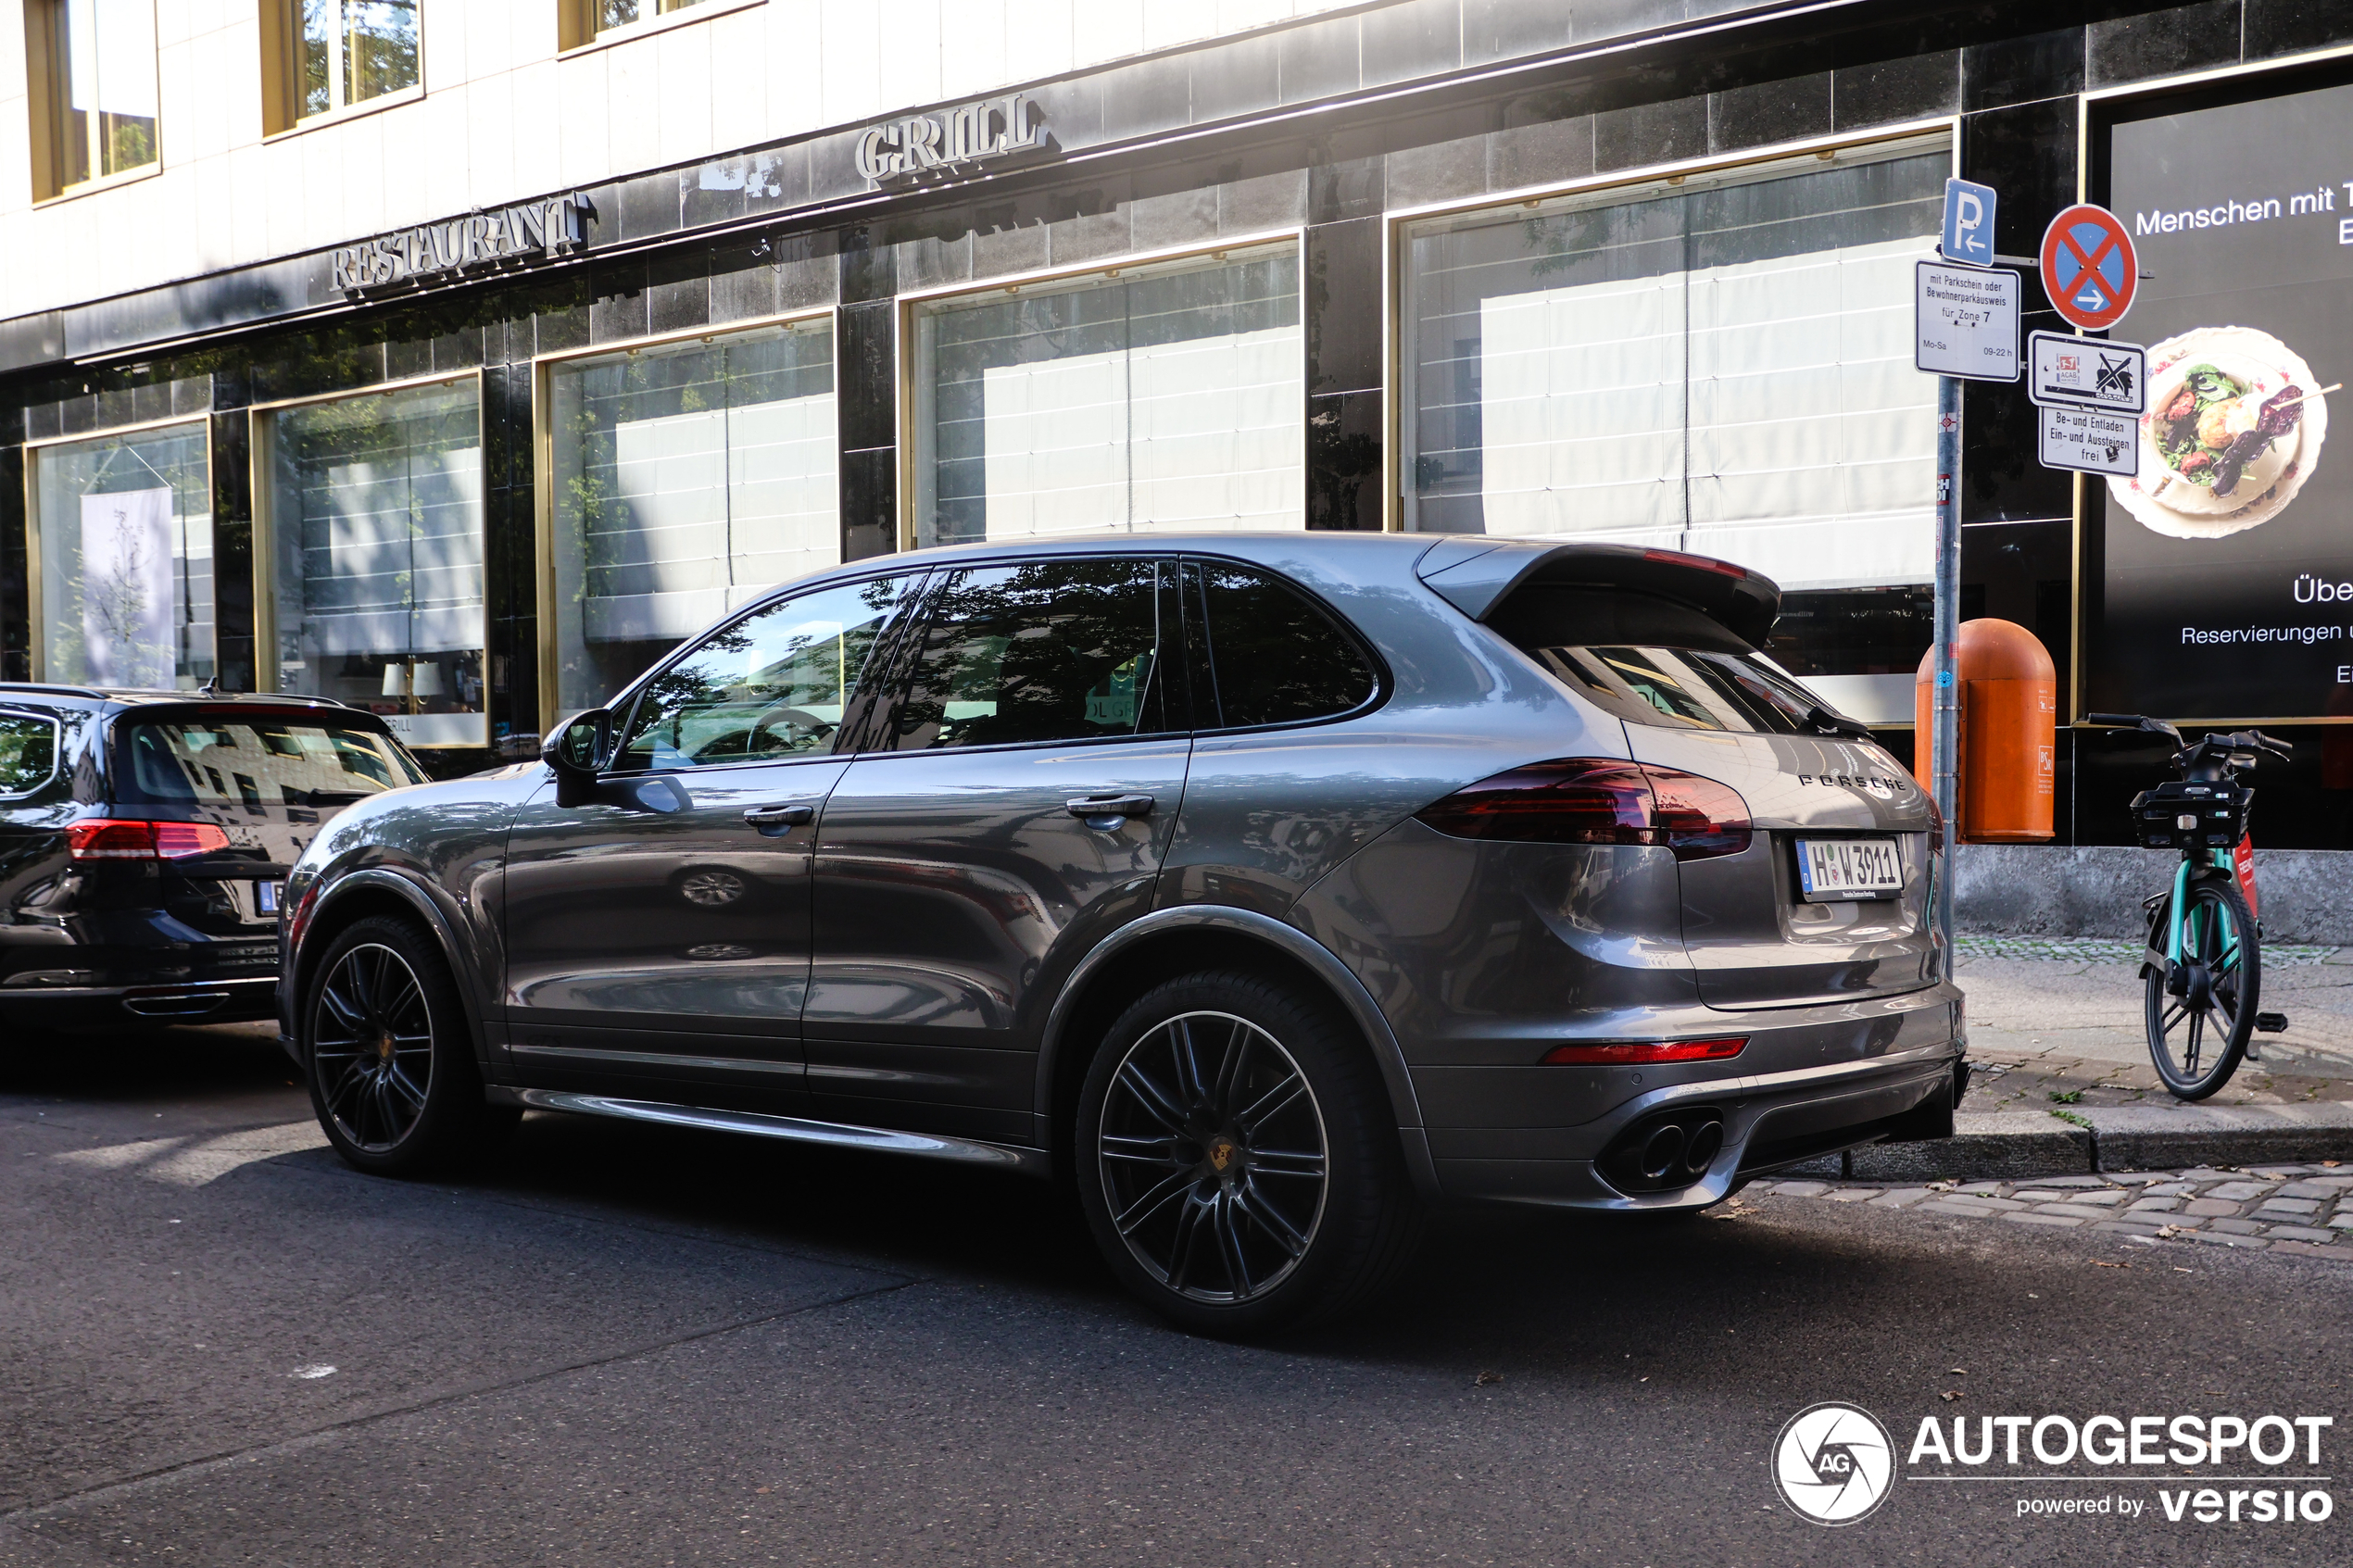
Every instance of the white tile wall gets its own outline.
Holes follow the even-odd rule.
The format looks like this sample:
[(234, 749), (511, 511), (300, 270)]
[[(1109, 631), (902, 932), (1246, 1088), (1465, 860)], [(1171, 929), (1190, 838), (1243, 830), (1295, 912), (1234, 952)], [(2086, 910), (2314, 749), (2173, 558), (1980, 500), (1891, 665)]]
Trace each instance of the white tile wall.
[[(1362, 0), (770, 0), (736, 10), (713, 0), (712, 12), (558, 61), (554, 0), (422, 0), (425, 95), (419, 100), (261, 144), (259, 6), (275, 0), (156, 0), (164, 170), (155, 178), (32, 207), (21, 29), (0, 22), (0, 317), (46, 308), (363, 237), (402, 225), (629, 174), (921, 105), (970, 97), (1076, 69), (1338, 8)], [(176, 243), (121, 245), (122, 234), (172, 234)]]

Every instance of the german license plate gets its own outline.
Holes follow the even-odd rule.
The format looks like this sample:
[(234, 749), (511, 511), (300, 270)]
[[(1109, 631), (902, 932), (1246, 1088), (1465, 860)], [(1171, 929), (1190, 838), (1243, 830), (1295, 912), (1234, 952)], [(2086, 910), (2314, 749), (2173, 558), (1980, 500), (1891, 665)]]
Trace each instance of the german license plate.
[(1895, 842), (1882, 839), (1801, 839), (1796, 843), (1802, 896), (1807, 901), (1893, 898), (1903, 888), (1903, 868)]
[(277, 912), (279, 906), (280, 884), (273, 881), (258, 881), (254, 884), (256, 912), (265, 914)]

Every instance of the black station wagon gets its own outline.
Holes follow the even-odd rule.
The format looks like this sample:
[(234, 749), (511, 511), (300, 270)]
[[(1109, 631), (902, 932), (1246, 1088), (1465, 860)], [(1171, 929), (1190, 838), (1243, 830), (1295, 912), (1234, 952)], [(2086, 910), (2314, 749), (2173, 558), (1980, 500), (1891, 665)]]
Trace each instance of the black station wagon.
[(279, 960), (277, 896), (296, 857), (346, 805), (427, 777), (375, 716), (326, 701), (0, 683), (0, 1023), (106, 1029), (271, 1017)]

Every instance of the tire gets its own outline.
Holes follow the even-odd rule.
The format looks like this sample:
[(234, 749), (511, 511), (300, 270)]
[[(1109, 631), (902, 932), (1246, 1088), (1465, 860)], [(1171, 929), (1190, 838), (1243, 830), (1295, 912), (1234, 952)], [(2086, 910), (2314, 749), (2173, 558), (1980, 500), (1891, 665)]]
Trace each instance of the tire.
[[(2152, 973), (2145, 979), (2145, 1022), (2153, 1064), (2170, 1090), (2180, 1099), (2196, 1101), (2211, 1096), (2228, 1083), (2245, 1054), (2259, 1005), (2260, 960), (2256, 923), (2237, 885), (2225, 878), (2198, 879), (2189, 884), (2182, 961), (2171, 974)], [(2151, 938), (2152, 946), (2167, 941), (2171, 909), (2161, 908)]]
[(315, 1111), (330, 1142), (349, 1164), (371, 1173), (405, 1178), (447, 1171), (488, 1152), (520, 1121), (520, 1110), (488, 1106), (458, 990), (439, 947), (421, 926), (394, 916), (361, 919), (333, 939), (305, 989), (298, 1026), (306, 1073)]
[(1089, 1065), (1078, 1100), (1072, 1161), (1082, 1210), (1101, 1252), (1124, 1285), (1159, 1314), (1195, 1333), (1241, 1337), (1336, 1317), (1370, 1300), (1410, 1259), (1424, 1216), (1406, 1173), (1385, 1088), (1359, 1035), (1327, 1005), (1277, 981), (1234, 971), (1181, 976), (1152, 988), (1115, 1022)]

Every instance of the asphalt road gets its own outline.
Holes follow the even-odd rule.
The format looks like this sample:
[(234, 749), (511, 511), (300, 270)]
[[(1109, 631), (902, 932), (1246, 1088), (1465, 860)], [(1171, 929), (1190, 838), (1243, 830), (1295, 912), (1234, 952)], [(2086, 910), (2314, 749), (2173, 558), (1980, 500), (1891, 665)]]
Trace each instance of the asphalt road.
[[(2344, 1563), (2347, 1523), (2168, 1523), (2145, 1473), (2133, 1485), (2076, 1462), (2080, 1484), (1894, 1479), (1879, 1512), (1842, 1530), (1807, 1523), (1778, 1499), (1767, 1459), (1785, 1421), (1818, 1400), (1858, 1402), (1893, 1430), (1900, 1461), (1924, 1415), (2334, 1415), (2319, 1476), (2353, 1443), (2353, 1280), (2340, 1264), (1759, 1195), (1733, 1219), (1639, 1226), (1535, 1214), (1449, 1218), (1392, 1299), (1344, 1327), (1252, 1348), (1187, 1338), (1121, 1297), (1046, 1186), (1016, 1178), (613, 1123), (534, 1116), (505, 1162), (461, 1183), (405, 1185), (360, 1177), (325, 1151), (275, 1049), (251, 1033), (184, 1030), (155, 1046), (4, 1038), (0, 1066), (0, 1563), (992, 1563), (1248, 1564)], [(2020, 1498), (2140, 1498), (2143, 1514), (2019, 1518)]]

